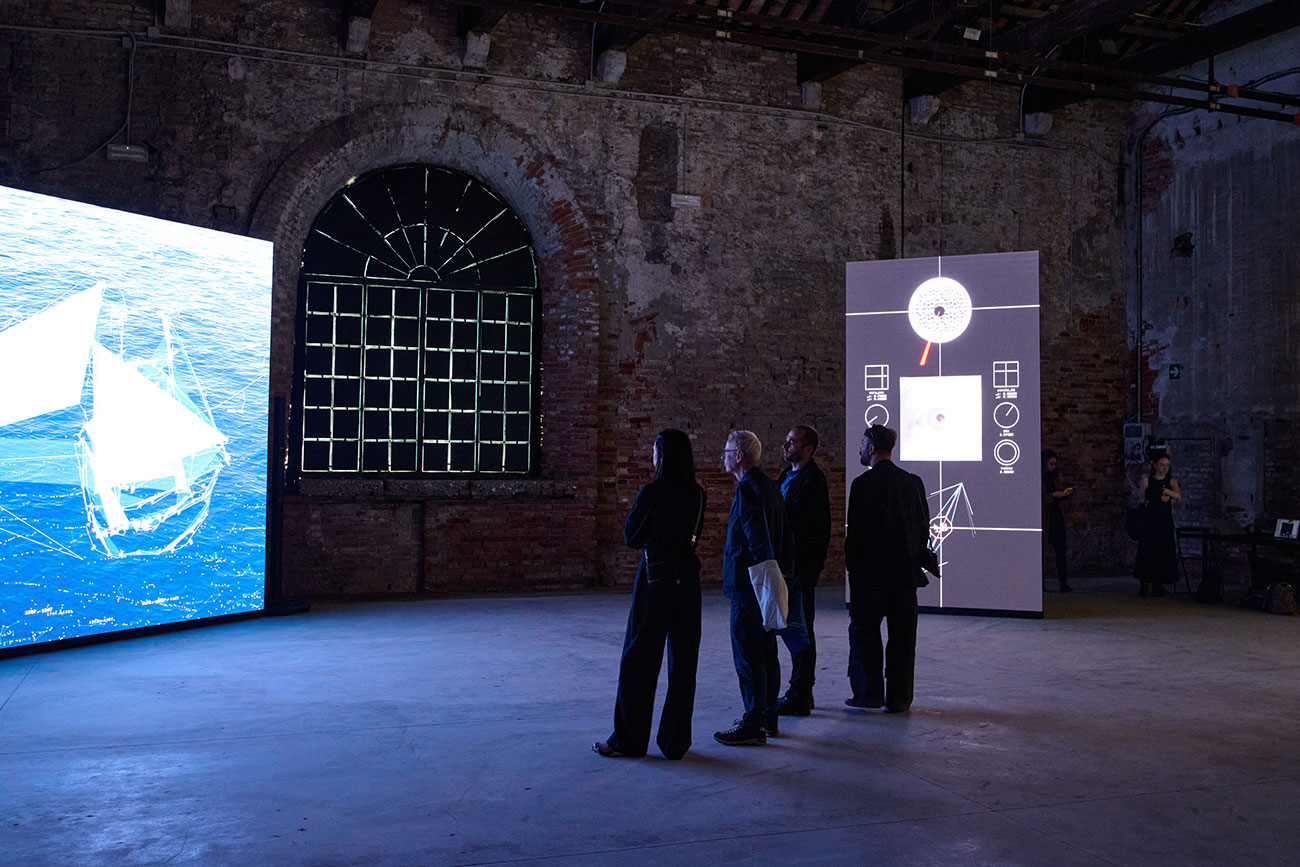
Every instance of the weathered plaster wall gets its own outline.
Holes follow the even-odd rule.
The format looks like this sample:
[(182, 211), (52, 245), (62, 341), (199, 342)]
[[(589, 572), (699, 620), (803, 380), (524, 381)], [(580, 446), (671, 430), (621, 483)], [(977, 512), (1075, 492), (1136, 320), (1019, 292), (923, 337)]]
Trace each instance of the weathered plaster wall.
[[(1152, 422), (1155, 437), (1170, 439), (1175, 467), (1187, 461), (1212, 464), (1187, 490), (1179, 523), (1195, 524), (1226, 518), (1272, 527), (1274, 520), (1300, 512), (1300, 491), (1295, 455), (1300, 445), (1300, 243), (1300, 213), (1295, 196), (1300, 186), (1300, 129), (1293, 125), (1192, 111), (1167, 116), (1150, 110), (1139, 115), (1138, 131), (1149, 128), (1135, 143), (1141, 154), (1140, 293), (1134, 296), (1134, 323), (1140, 325), (1143, 421)], [(1293, 93), (1300, 87), (1300, 31), (1293, 30), (1215, 60), (1219, 81)], [(1180, 378), (1170, 378), (1169, 365), (1180, 366)], [(1204, 78), (1203, 65), (1186, 71)]]
[[(287, 589), (315, 594), (564, 588), (628, 582), (634, 557), (620, 545), (623, 515), (647, 473), (652, 434), (670, 424), (692, 433), (711, 505), (701, 554), (716, 565), (732, 486), (717, 457), (729, 428), (753, 428), (768, 446), (764, 467), (779, 470), (778, 443), (791, 423), (810, 422), (821, 428), (836, 513), (843, 509), (843, 266), (850, 260), (1038, 249), (1041, 256), (1045, 444), (1062, 452), (1067, 475), (1080, 492), (1071, 506), (1073, 567), (1082, 572), (1111, 572), (1123, 549), (1114, 505), (1123, 497), (1118, 427), (1125, 413), (1124, 108), (1084, 103), (1060, 113), (1046, 140), (1017, 140), (1017, 91), (972, 84), (946, 96), (935, 120), (899, 131), (899, 73), (865, 66), (825, 83), (821, 112), (802, 110), (793, 56), (726, 44), (650, 36), (633, 45), (619, 85), (587, 85), (589, 29), (508, 14), (496, 28), (484, 73), (460, 70), (452, 8), (392, 0), (379, 4), (364, 57), (344, 55), (331, 5), (283, 0), (195, 2), (189, 33), (148, 36), (152, 4), (0, 0), (0, 20), (34, 28), (125, 28), (136, 34), (133, 52), (115, 35), (0, 29), (0, 183), (276, 240), (272, 391), (289, 394), (298, 254), (310, 220), (347, 178), (375, 167), (418, 159), (469, 172), (504, 196), (538, 244), (543, 282), (543, 435), (540, 478), (513, 482), (305, 482), (290, 493), (286, 514)], [(148, 165), (110, 163), (93, 150), (125, 120), (127, 68), (134, 69), (130, 139), (154, 149)], [(701, 196), (699, 209), (671, 207), (674, 191)], [(834, 550), (828, 575), (843, 562)]]

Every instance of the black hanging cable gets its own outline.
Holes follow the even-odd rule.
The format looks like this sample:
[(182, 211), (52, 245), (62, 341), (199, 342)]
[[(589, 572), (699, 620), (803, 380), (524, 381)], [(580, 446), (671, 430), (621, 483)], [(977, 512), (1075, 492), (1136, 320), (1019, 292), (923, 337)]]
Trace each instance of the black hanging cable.
[(900, 180), (899, 258), (906, 258), (905, 251), (906, 224), (905, 213), (905, 189), (906, 169), (905, 154), (907, 103), (905, 87), (900, 87), (901, 106), (900, 117), (900, 162), (899, 166)]
[(35, 170), (23, 175), (23, 179), (29, 179), (48, 172), (72, 168), (83, 164), (105, 149), (121, 135), (125, 134), (124, 143), (129, 145), (131, 141), (131, 120), (135, 71), (136, 36), (128, 31), (115, 31), (113, 35), (120, 35), (124, 44), (128, 48), (127, 63), (125, 119), (121, 125), (106, 139), (80, 158), (67, 163)]
[(944, 143), (941, 137), (939, 144), (939, 187), (938, 191), (939, 205), (938, 211), (939, 233), (938, 254), (941, 259), (944, 250)]

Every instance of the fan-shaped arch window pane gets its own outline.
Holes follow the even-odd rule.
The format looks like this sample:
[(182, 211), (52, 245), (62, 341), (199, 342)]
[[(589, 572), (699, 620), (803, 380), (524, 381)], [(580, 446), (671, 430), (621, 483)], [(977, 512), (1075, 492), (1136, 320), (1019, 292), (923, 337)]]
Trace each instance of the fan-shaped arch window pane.
[(351, 182), (328, 203), (314, 222), (305, 245), (300, 279), (299, 344), (296, 384), (297, 469), (303, 474), (527, 474), (533, 469), (536, 423), (537, 270), (532, 244), (522, 223), (493, 192), (466, 175), (429, 166), (407, 165), (370, 173)]

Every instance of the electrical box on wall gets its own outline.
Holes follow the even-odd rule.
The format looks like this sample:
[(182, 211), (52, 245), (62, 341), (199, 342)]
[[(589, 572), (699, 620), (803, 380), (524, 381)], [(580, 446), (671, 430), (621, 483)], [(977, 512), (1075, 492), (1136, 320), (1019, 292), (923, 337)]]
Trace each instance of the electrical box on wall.
[(1145, 448), (1151, 437), (1151, 425), (1147, 423), (1126, 423), (1123, 428), (1124, 440), (1124, 454), (1126, 462), (1139, 463), (1146, 461)]

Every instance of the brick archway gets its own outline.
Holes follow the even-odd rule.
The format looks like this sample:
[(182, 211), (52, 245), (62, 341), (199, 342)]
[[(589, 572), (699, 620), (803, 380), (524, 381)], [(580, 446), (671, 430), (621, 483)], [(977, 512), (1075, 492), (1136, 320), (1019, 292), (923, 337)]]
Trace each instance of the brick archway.
[(530, 232), (538, 259), (541, 326), (542, 439), (539, 478), (513, 482), (328, 482), (316, 489), (303, 488), (285, 501), (285, 592), (326, 595), (414, 590), (431, 592), (579, 587), (594, 583), (599, 571), (594, 518), (597, 487), (599, 283), (591, 231), (573, 192), (551, 160), (523, 134), (487, 113), (446, 106), (406, 106), (371, 109), (335, 120), (315, 130), (281, 166), (255, 205), (248, 233), (276, 243), (272, 321), (271, 394), (289, 396), (292, 389), (298, 272), (304, 241), (319, 211), (349, 180), (368, 171), (405, 163), (425, 163), (466, 173), (486, 185), (509, 205)]

